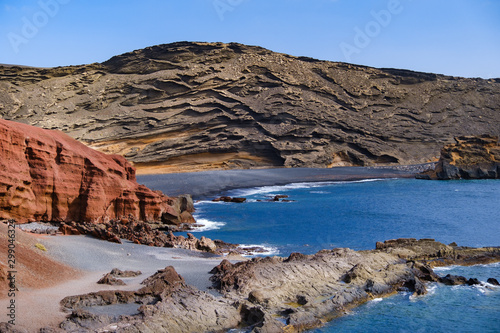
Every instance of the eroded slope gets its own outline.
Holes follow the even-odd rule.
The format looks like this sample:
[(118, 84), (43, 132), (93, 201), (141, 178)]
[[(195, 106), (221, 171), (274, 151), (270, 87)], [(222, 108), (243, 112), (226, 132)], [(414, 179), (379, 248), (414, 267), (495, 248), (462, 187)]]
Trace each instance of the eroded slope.
[(264, 166), (304, 166), (327, 167), (342, 165), (406, 164), (422, 163), (438, 158), (440, 147), (458, 135), (500, 134), (500, 80), (469, 79), (391, 69), (381, 69), (296, 57), (272, 52), (263, 48), (236, 44), (182, 42), (151, 47), (117, 56), (102, 64), (44, 69), (13, 67), (0, 67), (0, 113), (2, 117), (46, 128), (59, 129), (99, 150), (124, 155), (142, 171), (161, 172)]

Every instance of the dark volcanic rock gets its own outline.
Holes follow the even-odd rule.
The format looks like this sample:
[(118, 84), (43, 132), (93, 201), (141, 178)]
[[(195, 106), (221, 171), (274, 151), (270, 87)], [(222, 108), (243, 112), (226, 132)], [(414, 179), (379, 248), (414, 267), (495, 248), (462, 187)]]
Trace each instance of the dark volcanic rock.
[(447, 285), (462, 285), (467, 284), (467, 279), (464, 277), (449, 274), (442, 278), (440, 278), (439, 282), (440, 282)]
[(487, 282), (491, 284), (496, 286), (500, 286), (500, 284), (497, 279), (493, 278), (488, 278)]
[[(173, 267), (169, 266), (143, 281), (144, 287), (136, 291), (103, 291), (81, 295), (67, 297), (61, 301), (62, 308), (67, 311), (71, 311), (71, 315), (59, 326), (63, 329), (70, 332), (93, 331), (116, 331), (118, 326), (118, 331), (150, 333), (161, 332), (167, 332), (178, 333), (222, 331), (236, 327), (243, 321), (242, 311), (229, 300), (218, 299), (206, 293), (186, 285), (184, 279), (177, 273)], [(83, 307), (103, 306), (115, 304), (137, 304), (139, 314), (131, 316), (121, 316), (112, 319), (109, 315), (96, 315), (83, 310)], [(110, 323), (114, 323), (114, 328), (105, 329)]]
[(215, 253), (227, 252), (226, 247), (221, 247), (219, 252), (218, 246), (210, 239), (203, 236), (199, 239), (195, 237), (190, 233), (185, 237), (181, 235), (177, 236), (170, 232), (167, 234), (158, 230), (153, 230), (149, 224), (130, 218), (126, 220), (112, 220), (98, 224), (90, 223), (78, 223), (74, 222), (62, 223), (60, 229), (64, 235), (68, 230), (71, 235), (75, 234), (90, 235), (103, 240), (117, 243), (121, 243), (121, 238), (126, 239), (138, 244), (160, 247), (180, 248)]
[(99, 284), (116, 285), (125, 285), (125, 283), (120, 279), (118, 279), (113, 276), (109, 273), (108, 273), (100, 279), (97, 283)]
[(125, 278), (130, 277), (134, 277), (138, 276), (142, 274), (142, 272), (138, 271), (122, 271), (116, 268), (115, 268), (109, 273), (108, 273), (101, 278), (97, 283), (99, 284), (116, 285), (125, 285), (125, 282), (123, 280), (116, 278), (119, 277)]
[(150, 47), (114, 57), (102, 64), (44, 69), (10, 66), (0, 67), (0, 115), (4, 118), (52, 129), (59, 129), (101, 151), (117, 153), (133, 161), (138, 168), (152, 172), (191, 171), (212, 168), (240, 168), (264, 166), (319, 167), (351, 165), (400, 164), (417, 164), (437, 159), (440, 148), (455, 136), (488, 133), (500, 136), (500, 80), (471, 79), (393, 69), (382, 69), (296, 57), (272, 52), (263, 48), (237, 44), (181, 42)]
[(140, 275), (143, 273), (140, 271), (131, 271), (129, 270), (123, 271), (117, 268), (115, 268), (111, 270), (110, 274), (116, 277), (121, 277), (125, 278), (130, 277), (135, 277)]
[[(70, 332), (87, 327), (97, 331), (105, 331), (111, 321), (118, 332), (214, 332), (225, 331), (231, 328), (239, 328), (254, 332), (299, 332), (321, 326), (327, 321), (344, 314), (350, 309), (376, 297), (388, 296), (399, 290), (409, 290), (418, 295), (426, 294), (425, 281), (439, 281), (450, 285), (479, 283), (476, 279), (452, 276), (438, 278), (424, 259), (436, 253), (435, 260), (448, 259), (451, 252), (443, 250), (448, 246), (431, 240), (400, 239), (379, 243), (376, 250), (355, 252), (349, 249), (323, 250), (313, 255), (293, 254), (286, 258), (277, 257), (255, 258), (233, 264), (225, 259), (211, 271), (215, 288), (223, 294), (218, 298), (188, 286), (172, 267), (161, 270), (144, 281), (145, 286), (137, 291), (104, 291), (65, 298), (61, 303), (64, 309), (71, 310), (73, 314), (60, 326)], [(123, 316), (113, 321), (108, 317), (98, 316), (82, 311), (81, 307), (109, 305), (118, 303), (137, 304), (139, 314), (131, 316)], [(454, 264), (480, 259), (477, 263), (482, 263), (481, 254), (500, 261), (500, 253), (492, 253), (490, 248), (476, 249), (456, 248)], [(442, 253), (444, 257), (440, 257), (437, 253)]]
[[(392, 254), (409, 261), (419, 263), (415, 265), (423, 264), (425, 267), (417, 267), (424, 275), (428, 275), (427, 271), (432, 267), (446, 266), (454, 264), (468, 266), (478, 264), (487, 264), (499, 261), (500, 255), (500, 247), (493, 247), (475, 248), (446, 245), (431, 239), (423, 239), (417, 240), (413, 238), (386, 240), (385, 242), (376, 242), (376, 249), (380, 251)], [(431, 281), (435, 280), (431, 275), (427, 280)]]
[(500, 178), (500, 146), (498, 142), (498, 136), (483, 135), (481, 136), (464, 136), (455, 138), (456, 143), (445, 146), (441, 151), (441, 156), (434, 170), (428, 171), (418, 175), (417, 178), (424, 179), (451, 180), (449, 179), (496, 179)]
[(211, 201), (216, 202), (229, 202), (238, 203), (242, 203), (246, 201), (246, 198), (231, 197), (227, 196), (221, 196), (223, 197), (216, 198)]

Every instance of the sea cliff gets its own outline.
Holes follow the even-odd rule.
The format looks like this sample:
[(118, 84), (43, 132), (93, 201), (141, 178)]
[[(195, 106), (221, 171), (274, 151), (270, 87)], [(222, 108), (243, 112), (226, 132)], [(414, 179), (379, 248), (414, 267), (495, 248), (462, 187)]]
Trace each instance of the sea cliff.
[(486, 135), (480, 136), (461, 136), (455, 138), (456, 143), (447, 145), (441, 150), (441, 156), (434, 170), (429, 170), (418, 175), (417, 178), (424, 179), (442, 180), (459, 179), (500, 179), (500, 146), (498, 142), (498, 136)]
[(137, 183), (134, 167), (121, 156), (104, 154), (87, 147), (60, 131), (46, 130), (15, 122), (0, 119), (0, 219), (15, 219), (19, 222), (38, 221), (75, 222), (101, 222), (118, 218), (129, 217), (144, 221), (179, 220), (188, 218), (189, 210), (183, 215), (182, 204), (175, 198), (171, 198)]

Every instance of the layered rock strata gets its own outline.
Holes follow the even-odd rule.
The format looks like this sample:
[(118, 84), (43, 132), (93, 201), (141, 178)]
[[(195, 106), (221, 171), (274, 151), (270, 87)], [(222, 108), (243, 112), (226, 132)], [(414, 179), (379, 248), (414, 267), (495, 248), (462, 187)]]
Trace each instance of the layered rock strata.
[(134, 168), (122, 156), (105, 154), (91, 149), (59, 131), (46, 130), (23, 124), (0, 119), (0, 219), (15, 219), (19, 222), (38, 221), (75, 222), (101, 222), (113, 219), (131, 216), (135, 219), (146, 221), (161, 221), (168, 223), (194, 222), (190, 214), (193, 210), (191, 197), (170, 198), (137, 183)]
[(120, 154), (128, 158), (143, 172), (153, 173), (224, 168), (239, 168), (269, 166), (312, 167), (389, 164), (418, 164), (439, 159), (439, 149), (455, 136), (488, 133), (500, 136), (500, 81), (456, 77), (394, 69), (381, 69), (279, 54), (259, 47), (237, 44), (180, 42), (172, 44), (155, 46), (117, 56), (101, 64), (43, 69), (0, 65), (0, 117), (51, 129), (60, 129), (77, 139), (102, 151)]
[(417, 178), (424, 179), (444, 180), (457, 179), (500, 179), (500, 148), (498, 136), (486, 135), (480, 136), (461, 136), (455, 138), (456, 143), (447, 145), (441, 150), (441, 156), (434, 170), (431, 170), (418, 175)]
[[(217, 297), (188, 286), (171, 266), (142, 282), (147, 286), (137, 291), (106, 291), (64, 298), (60, 305), (72, 314), (60, 326), (66, 330), (106, 330), (118, 332), (205, 332), (222, 331), (231, 328), (244, 328), (253, 332), (298, 332), (321, 326), (327, 321), (344, 314), (349, 309), (374, 298), (387, 296), (401, 290), (411, 291), (418, 295), (426, 294), (425, 282), (436, 281), (449, 285), (482, 283), (476, 279), (448, 276), (442, 278), (433, 273), (432, 266), (444, 264), (469, 264), (500, 261), (500, 248), (486, 248), (474, 249), (442, 244), (430, 239), (400, 239), (377, 244), (377, 250), (356, 252), (349, 249), (323, 250), (314, 255), (292, 254), (287, 258), (274, 257), (258, 258), (233, 264), (226, 260), (212, 270), (214, 286), (223, 296)], [(137, 315), (113, 316), (106, 314), (96, 315), (81, 309), (86, 307), (137, 303)]]

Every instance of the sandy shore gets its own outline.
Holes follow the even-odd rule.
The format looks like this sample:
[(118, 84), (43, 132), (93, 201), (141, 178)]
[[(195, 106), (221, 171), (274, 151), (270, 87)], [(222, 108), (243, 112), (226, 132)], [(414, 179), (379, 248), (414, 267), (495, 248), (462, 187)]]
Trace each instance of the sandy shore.
[[(208, 272), (223, 259), (219, 257), (207, 254), (178, 249), (158, 248), (135, 244), (125, 241), (123, 245), (102, 241), (86, 236), (33, 236), (37, 241), (46, 247), (48, 256), (75, 269), (79, 270), (80, 274), (70, 279), (56, 280), (50, 287), (38, 288), (28, 288), (20, 287), (15, 299), (17, 307), (16, 318), (16, 328), (23, 328), (31, 332), (37, 332), (42, 327), (59, 324), (68, 314), (60, 311), (59, 303), (64, 297), (102, 290), (136, 290), (141, 287), (140, 282), (157, 271), (171, 265), (184, 277), (187, 283), (207, 292), (210, 285)], [(127, 286), (114, 286), (100, 285), (96, 283), (101, 277), (114, 268), (118, 268), (122, 270), (140, 270), (143, 274), (137, 277), (123, 279)], [(0, 307), (4, 309), (8, 306), (9, 298), (0, 299)], [(6, 321), (5, 314), (0, 321)]]

